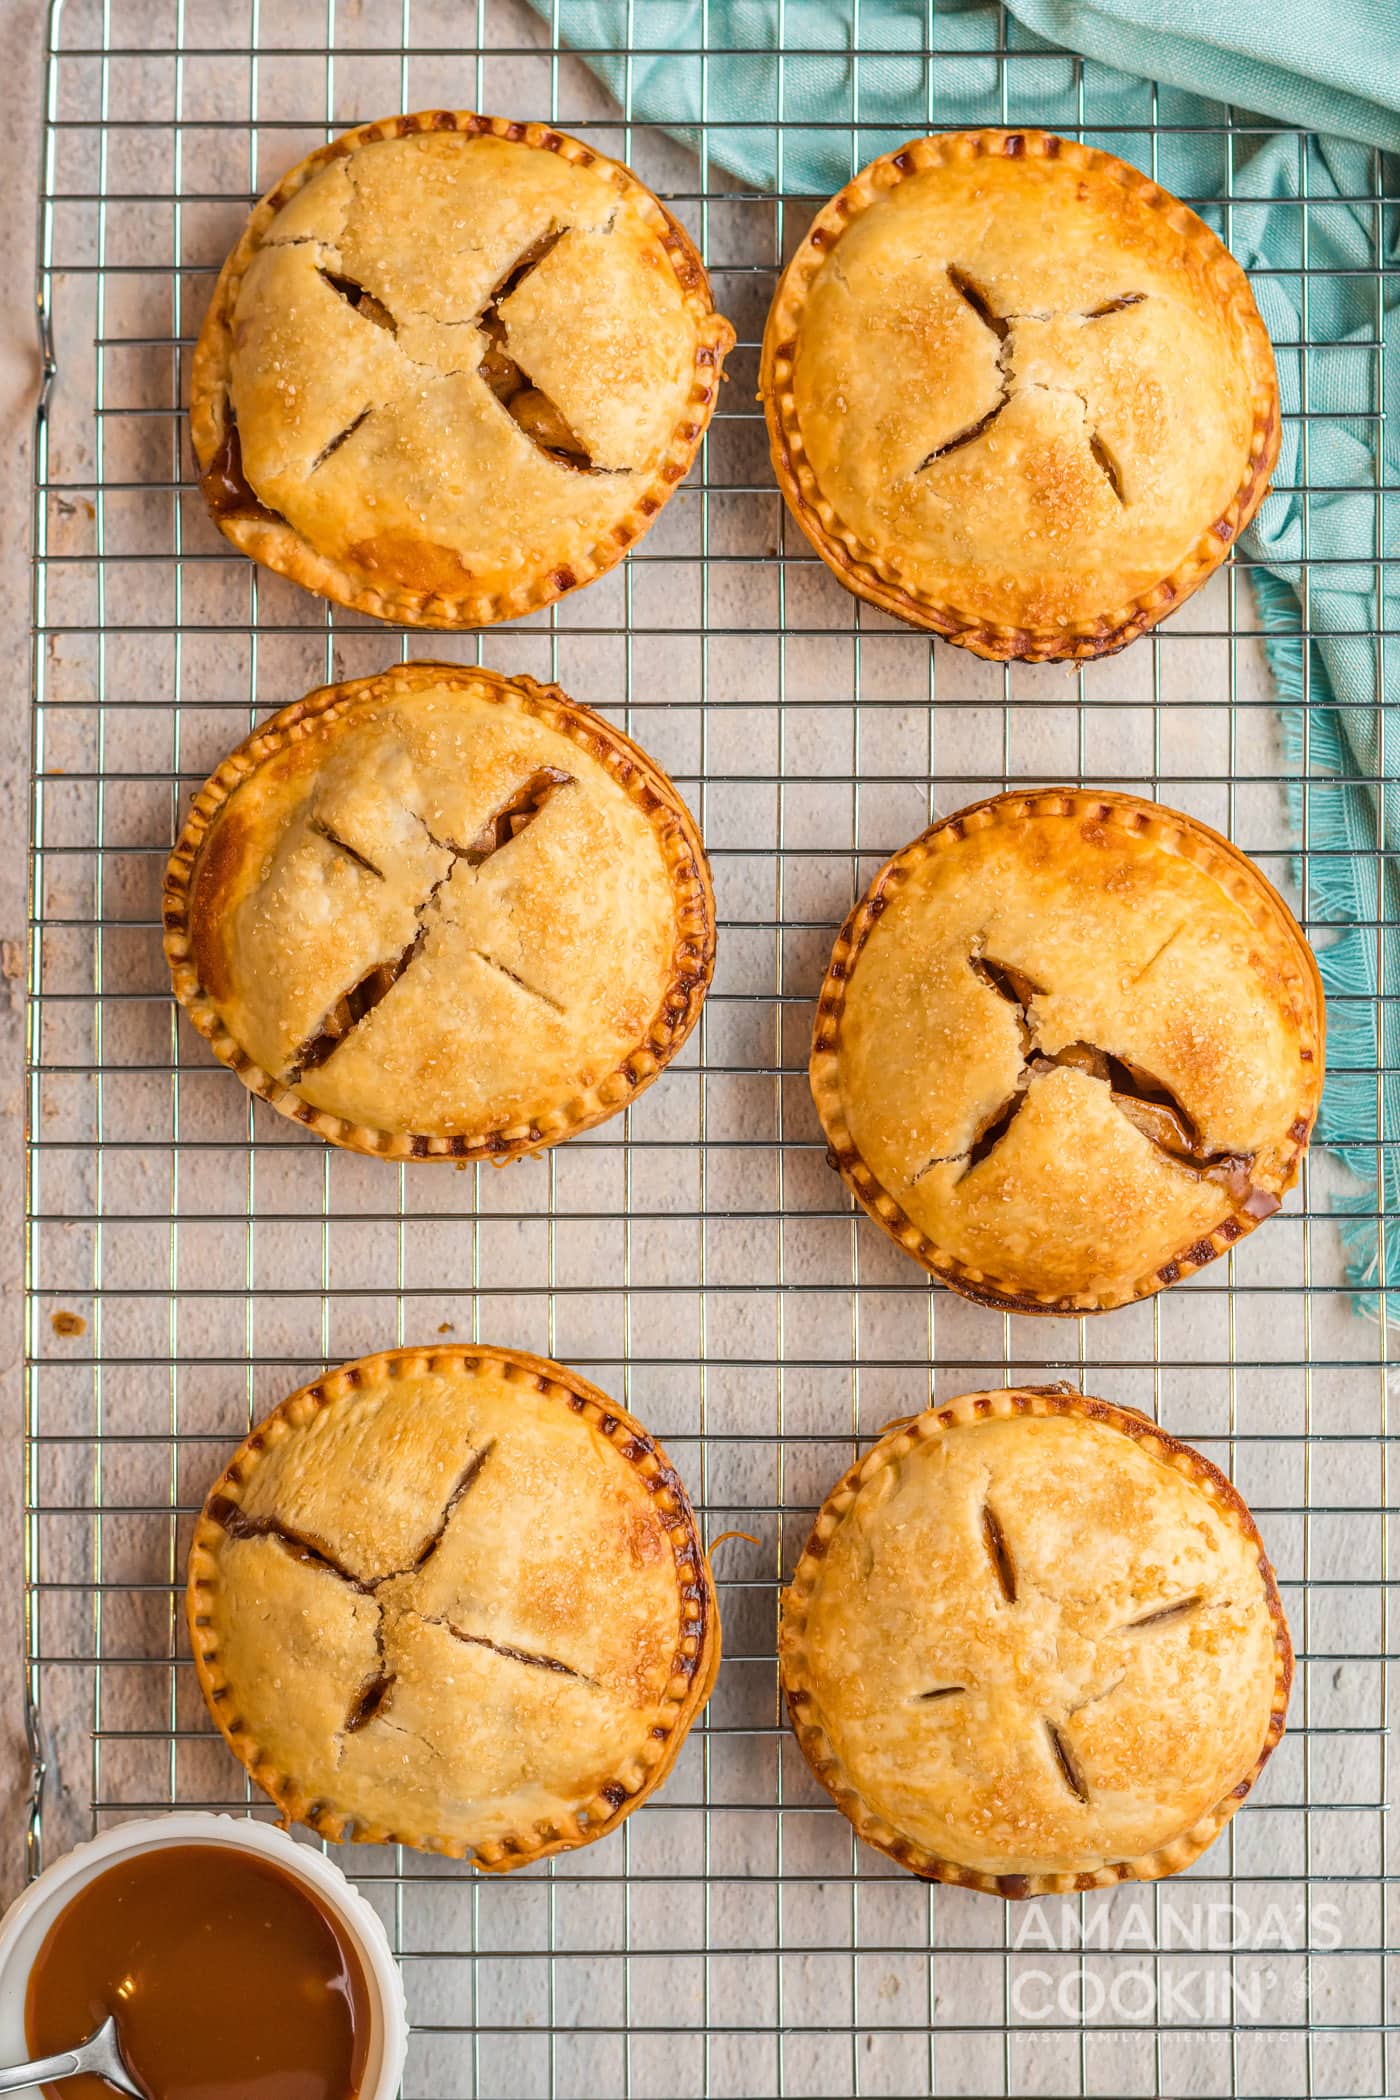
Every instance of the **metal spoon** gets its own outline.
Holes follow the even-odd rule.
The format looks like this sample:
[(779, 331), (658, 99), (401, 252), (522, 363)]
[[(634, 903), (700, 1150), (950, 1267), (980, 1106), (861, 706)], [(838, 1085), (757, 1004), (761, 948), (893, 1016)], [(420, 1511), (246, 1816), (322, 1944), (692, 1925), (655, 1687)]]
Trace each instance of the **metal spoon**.
[(143, 2089), (136, 2084), (121, 2054), (115, 2017), (109, 2017), (97, 2031), (78, 2047), (10, 2068), (0, 2070), (0, 2094), (16, 2093), (43, 2083), (56, 2082), (84, 2072), (101, 2077), (115, 2090), (136, 2100), (145, 2100)]

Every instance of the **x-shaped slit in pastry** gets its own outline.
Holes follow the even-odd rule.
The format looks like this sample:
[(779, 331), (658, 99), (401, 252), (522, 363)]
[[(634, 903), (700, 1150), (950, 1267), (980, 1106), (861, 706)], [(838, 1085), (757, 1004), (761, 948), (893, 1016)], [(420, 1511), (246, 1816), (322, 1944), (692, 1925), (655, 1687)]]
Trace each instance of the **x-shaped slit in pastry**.
[[(487, 341), (478, 371), (520, 428), (547, 456), (576, 471), (600, 472), (556, 405), (535, 385), (508, 350), (506, 327), (498, 309), (563, 236), (567, 228), (552, 228), (522, 252), (496, 286), (476, 325)], [(360, 283), (323, 266), (318, 270), (322, 280), (362, 318), (398, 339), (398, 320), (385, 304)], [(314, 474), (360, 427), (373, 412), (373, 403), (364, 406), (319, 452), (309, 467)]]
[[(520, 429), (546, 457), (573, 471), (598, 475), (626, 470), (597, 465), (556, 404), (538, 387), (512, 354), (499, 308), (570, 229), (553, 225), (523, 250), (498, 282), (475, 324), (486, 343), (477, 371)], [(232, 404), (227, 403), (220, 445), (201, 477), (201, 488), (215, 516), (238, 516), (283, 522), (281, 513), (262, 503), (248, 482), (243, 466), (241, 441)], [(380, 298), (357, 280), (321, 263), (316, 270), (323, 283), (363, 320), (399, 340), (399, 319)], [(365, 403), (322, 447), (308, 465), (312, 475), (327, 463), (376, 411), (376, 402)], [(278, 246), (302, 245), (288, 240)], [(601, 230), (611, 232), (612, 219)]]
[(997, 1148), (1028, 1100), (1031, 1080), (1065, 1066), (1107, 1083), (1114, 1106), (1164, 1155), (1199, 1178), (1216, 1180), (1259, 1218), (1278, 1207), (1278, 1199), (1251, 1186), (1252, 1154), (1207, 1151), (1188, 1111), (1165, 1083), (1137, 1065), (1080, 1040), (1049, 1054), (1038, 1047), (1031, 1003), (1047, 990), (1024, 972), (975, 950), (968, 958), (973, 973), (1012, 1008), (1016, 1016), (1023, 1063), (1011, 1094), (982, 1124), (962, 1153), (931, 1158), (911, 1178), (916, 1183), (934, 1166), (964, 1161), (960, 1182)]
[[(1053, 315), (998, 314), (988, 293), (963, 270), (952, 264), (946, 266), (947, 281), (982, 323), (998, 340), (996, 367), (999, 396), (981, 416), (928, 453), (915, 471), (921, 472), (941, 458), (979, 439), (993, 426), (1012, 398), (1015, 380), (1015, 327), (1023, 319), (1053, 319)], [(1085, 410), (1087, 443), (1091, 454), (1119, 503), (1126, 503), (1121, 467), (1099, 430), (1088, 428), (1089, 403), (1081, 393), (1077, 395)], [(1144, 302), (1147, 294), (1127, 291), (1079, 313), (1078, 318), (1086, 322), (1102, 319)]]
[(342, 1737), (359, 1732), (390, 1709), (396, 1676), (388, 1667), (385, 1640), (386, 1624), (401, 1615), (420, 1618), (423, 1623), (441, 1627), (463, 1644), (481, 1647), (517, 1664), (548, 1670), (592, 1685), (596, 1681), (556, 1656), (523, 1649), (465, 1629), (443, 1614), (402, 1613), (378, 1595), (388, 1583), (420, 1573), (439, 1550), (452, 1520), (495, 1450), (493, 1439), (471, 1453), (456, 1480), (434, 1525), (407, 1563), (367, 1578), (355, 1574), (323, 1541), (272, 1516), (252, 1517), (228, 1497), (214, 1497), (207, 1512), (231, 1540), (272, 1539), (295, 1559), (320, 1568), (360, 1596), (373, 1599), (378, 1610), (374, 1630), (376, 1664), (355, 1691), (339, 1731)]
[[(557, 243), (567, 228), (551, 228), (518, 257), (496, 286), (476, 325), (487, 341), (478, 371), (524, 433), (548, 456), (577, 471), (594, 471), (593, 462), (555, 404), (533, 383), (507, 349), (507, 330), (498, 309)], [(359, 316), (398, 339), (398, 321), (388, 307), (358, 282), (322, 266), (318, 274)], [(359, 429), (374, 408), (369, 403), (326, 444), (311, 463), (313, 474)]]
[[(978, 1526), (991, 1573), (1004, 1606), (1016, 1606), (1019, 1586), (1014, 1558), (1002, 1521), (988, 1501), (983, 1501)], [(1063, 1726), (1042, 1713), (1038, 1718), (1049, 1756), (1068, 1793), (1082, 1805), (1089, 1805), (1091, 1798), (1088, 1783)], [(1107, 1629), (1105, 1637), (1114, 1640), (1181, 1622), (1206, 1603), (1200, 1592), (1196, 1592), (1155, 1607), (1119, 1627)], [(975, 1688), (968, 1683), (942, 1683), (912, 1696), (914, 1705), (940, 1704)], [(1067, 1710), (1065, 1721), (1118, 1688), (1127, 1674), (1126, 1665), (1111, 1680)]]
[(497, 284), (477, 324), (487, 343), (478, 371), (521, 430), (550, 458), (578, 472), (601, 472), (554, 402), (532, 380), (512, 354), (500, 308), (536, 266), (550, 253), (569, 229), (554, 226), (525, 249)]
[[(534, 821), (554, 793), (573, 778), (557, 768), (543, 767), (534, 773), (489, 815), (473, 839), (465, 843), (437, 838), (423, 818), (417, 818), (434, 845), (452, 855), (450, 866), (431, 885), (415, 909), (415, 932), (396, 957), (374, 965), (332, 1002), (315, 1031), (299, 1046), (284, 1074), (284, 1084), (295, 1086), (305, 1073), (324, 1066), (354, 1030), (379, 1005), (417, 957), (427, 939), (437, 898), (460, 864), (474, 870), (505, 847)], [(334, 850), (382, 881), (383, 870), (324, 820), (313, 815), (308, 828)], [(473, 949), (476, 958), (515, 985), (524, 994), (562, 1014), (560, 1003), (481, 949)]]

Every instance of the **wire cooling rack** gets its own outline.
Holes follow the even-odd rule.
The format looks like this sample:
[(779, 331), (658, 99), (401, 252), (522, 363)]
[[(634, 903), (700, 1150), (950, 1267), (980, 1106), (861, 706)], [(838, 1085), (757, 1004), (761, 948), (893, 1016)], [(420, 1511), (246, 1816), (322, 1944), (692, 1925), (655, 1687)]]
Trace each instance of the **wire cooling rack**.
[[(620, 108), (522, 0), (66, 0), (51, 16), (39, 245), (39, 317), (50, 380), (36, 432), (27, 1475), (28, 1683), (36, 1770), (32, 1865), (116, 1818), (177, 1803), (266, 1811), (205, 1723), (177, 1608), (190, 1513), (248, 1423), (328, 1362), (441, 1334), (523, 1346), (582, 1366), (669, 1442), (711, 1533), (744, 1528), (718, 1555), (727, 1656), (714, 1699), (662, 1795), (608, 1841), (496, 1884), (449, 1863), (382, 1849), (349, 1858), (402, 1956), (415, 2032), (404, 2091), (413, 2100), (519, 2095), (1391, 2093), (1397, 1904), (1386, 1721), (1395, 1716), (1385, 1330), (1352, 1312), (1330, 1206), (1345, 1178), (1319, 1153), (1281, 1216), (1186, 1287), (1091, 1323), (1013, 1321), (937, 1291), (851, 1207), (826, 1164), (803, 1073), (812, 1002), (835, 927), (882, 857), (940, 813), (1011, 782), (1075, 779), (1137, 787), (1225, 828), (1286, 888), (1294, 881), (1276, 714), (1239, 560), (1152, 639), (1081, 671), (984, 665), (857, 606), (811, 557), (773, 490), (754, 392), (758, 342), (779, 265), (815, 201), (754, 193), (724, 172), (724, 124), (705, 123), (694, 151), (633, 120), (634, 66), (623, 66)], [(160, 872), (191, 790), (258, 718), (314, 685), (409, 655), (449, 655), (552, 679), (618, 718), (668, 766), (704, 825), (722, 927), (715, 990), (684, 1058), (622, 1118), (510, 1171), (396, 1167), (331, 1151), (253, 1103), (172, 1012), (158, 934)], [(190, 352), (217, 268), (254, 196), (321, 139), (365, 117), (438, 104), (549, 118), (633, 163), (697, 236), (741, 343), (702, 463), (624, 568), (534, 620), (474, 637), (410, 636), (342, 614), (247, 564), (213, 532), (195, 487), (184, 416)], [(861, 1848), (807, 1775), (780, 1718), (774, 1659), (775, 1599), (819, 1500), (863, 1438), (930, 1396), (1050, 1374), (1152, 1412), (1226, 1466), (1254, 1505), (1281, 1577), (1301, 1659), (1288, 1736), (1247, 1808), (1191, 1875), (1176, 1882), (1024, 1907), (915, 1883)], [(1057, 120), (1169, 167), (1175, 130), (1158, 98), (1129, 117), (1093, 68), (1054, 58), (1073, 105)], [(999, 18), (989, 44), (993, 122), (1043, 117), (1044, 66)], [(1219, 111), (1223, 194), (1194, 202), (1237, 231), (1234, 172), (1271, 128)], [(943, 18), (914, 4), (912, 51), (933, 117), (947, 66)], [(781, 126), (793, 41), (749, 103), (745, 114)], [(1298, 139), (1298, 276), (1309, 277), (1311, 144)], [(1380, 343), (1361, 333), (1361, 413), (1380, 414)], [(851, 167), (886, 144), (851, 108)], [(1384, 202), (1379, 165), (1369, 187), (1379, 300)]]

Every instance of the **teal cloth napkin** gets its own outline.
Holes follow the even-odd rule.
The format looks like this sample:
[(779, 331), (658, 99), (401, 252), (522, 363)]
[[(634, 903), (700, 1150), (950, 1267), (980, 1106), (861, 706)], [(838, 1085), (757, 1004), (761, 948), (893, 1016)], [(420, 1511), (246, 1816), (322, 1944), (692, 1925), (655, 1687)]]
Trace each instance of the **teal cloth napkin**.
[[(1199, 208), (1247, 267), (1278, 357), (1285, 421), (1275, 488), (1243, 542), (1280, 698), (1307, 915), (1337, 929), (1318, 949), (1329, 996), (1329, 1073), (1319, 1132), (1362, 1183), (1343, 1203), (1350, 1276), (1363, 1311), (1377, 1313), (1383, 1287), (1400, 1291), (1400, 693), (1400, 169), (1400, 24), (1397, 0), (1009, 0), (1006, 9), (970, 0), (533, 0), (561, 37), (586, 57), (631, 119), (667, 128), (749, 185), (823, 199), (870, 159), (916, 133), (939, 127), (1031, 124), (1076, 131), (1132, 161)], [(1317, 134), (1305, 141), (1279, 134), (1279, 121)], [(1228, 135), (1226, 100), (1242, 129)]]

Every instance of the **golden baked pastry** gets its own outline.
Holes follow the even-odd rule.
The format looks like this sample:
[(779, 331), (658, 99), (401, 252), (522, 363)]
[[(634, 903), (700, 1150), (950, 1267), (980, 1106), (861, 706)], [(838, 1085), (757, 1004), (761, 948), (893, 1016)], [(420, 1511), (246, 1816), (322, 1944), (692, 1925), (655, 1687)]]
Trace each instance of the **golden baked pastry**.
[(989, 131), (919, 139), (871, 164), (821, 210), (781, 280), (765, 330), (760, 378), (775, 469), (796, 521), (839, 580), (875, 605), (993, 659), (1088, 658), (1116, 651), (1175, 608), (1210, 575), (1262, 500), (1279, 450), (1280, 416), (1272, 350), (1243, 272), (1209, 227), (1158, 185), (1110, 154), (1045, 133)]
[(1316, 960), (1287, 906), (1257, 868), (1227, 841), (1195, 819), (1122, 793), (1056, 788), (1004, 794), (943, 819), (884, 865), (839, 934), (818, 1004), (809, 1075), (833, 1162), (865, 1210), (921, 1264), (971, 1298), (1009, 1310), (1057, 1314), (1099, 1311), (1152, 1293), (1209, 1262), (1276, 1209), (1296, 1177), (1321, 1100), (1326, 1016)]
[(714, 1590), (691, 1507), (662, 1447), (607, 1396), (559, 1364), (504, 1349), (458, 1347), (396, 1350), (341, 1367), (294, 1394), (249, 1436), (206, 1500), (190, 1549), (187, 1615), (195, 1663), (209, 1710), (234, 1753), (285, 1813), (333, 1839), (405, 1843), (501, 1872), (592, 1841), (614, 1827), (660, 1784), (708, 1697), (720, 1659), (720, 1627)]
[(257, 206), (220, 275), (194, 357), (190, 422), (205, 495), (219, 528), (244, 552), (324, 596), (387, 620), (439, 627), (478, 626), (532, 612), (608, 570), (646, 530), (688, 469), (712, 412), (733, 329), (714, 312), (704, 267), (686, 233), (631, 171), (550, 127), (446, 110), (364, 124), (307, 156)]
[(314, 692), (266, 722), (220, 766), (198, 795), (166, 871), (164, 938), (176, 993), (198, 1029), (253, 1092), (339, 1146), (395, 1158), (506, 1160), (567, 1137), (622, 1108), (664, 1068), (695, 1024), (714, 966), (714, 905), (703, 849), (693, 822), (667, 776), (623, 733), (553, 688), (475, 668), (417, 662)]
[(1162, 1877), (1189, 1866), (1235, 1813), (1283, 1733), (1293, 1657), (1275, 1580), (1248, 1509), (1213, 1465), (1135, 1412), (1058, 1387), (967, 1395), (892, 1428), (828, 1495), (782, 1604), (780, 1667), (794, 1730), (812, 1770), (863, 1838), (918, 1875), (1016, 1898)]

